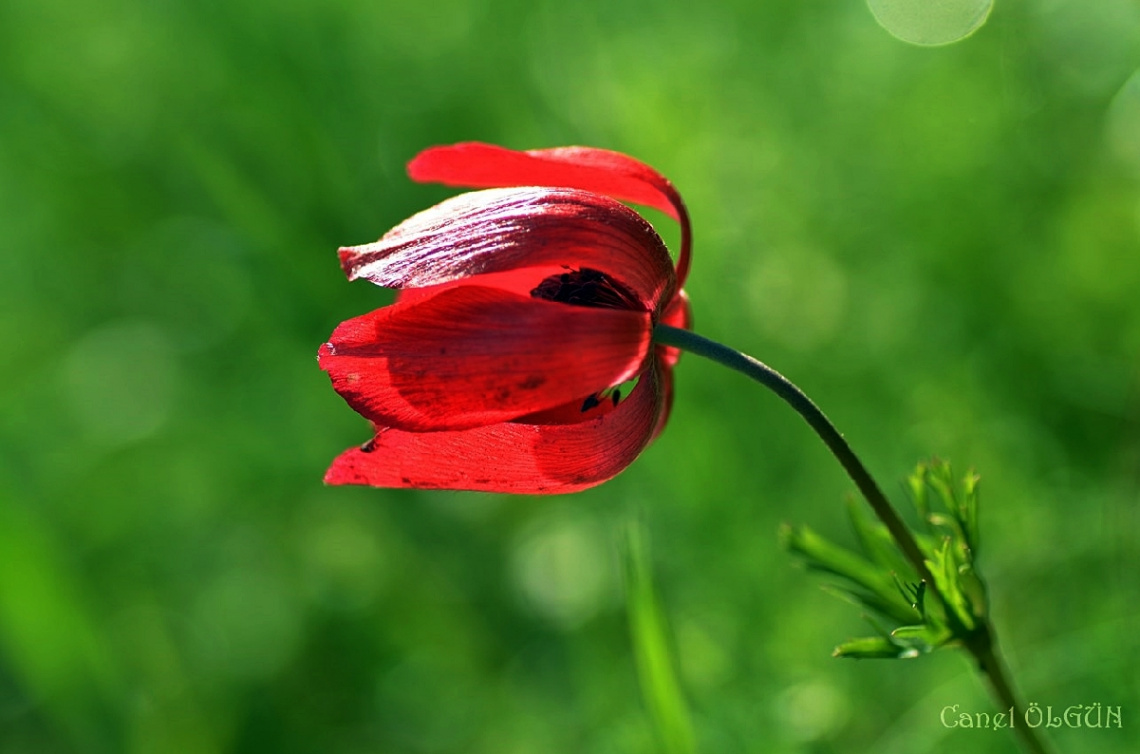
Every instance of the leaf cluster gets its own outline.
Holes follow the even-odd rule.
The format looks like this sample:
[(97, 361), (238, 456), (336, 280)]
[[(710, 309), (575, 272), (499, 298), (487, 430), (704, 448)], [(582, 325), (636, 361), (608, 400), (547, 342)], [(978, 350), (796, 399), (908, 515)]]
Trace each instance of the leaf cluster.
[(848, 500), (847, 509), (858, 547), (857, 551), (834, 543), (807, 526), (785, 524), (781, 530), (781, 544), (801, 558), (808, 568), (835, 576), (839, 580), (824, 587), (829, 592), (860, 607), (876, 635), (844, 640), (834, 651), (834, 656), (857, 658), (914, 658), (942, 647), (966, 643), (974, 631), (984, 630), (987, 602), (985, 587), (975, 567), (979, 541), (978, 518), (979, 477), (971, 471), (956, 483), (949, 463), (938, 459), (919, 463), (905, 484), (918, 521), (912, 531), (939, 596), (932, 597), (930, 585), (921, 580), (883, 524), (869, 518), (858, 500)]

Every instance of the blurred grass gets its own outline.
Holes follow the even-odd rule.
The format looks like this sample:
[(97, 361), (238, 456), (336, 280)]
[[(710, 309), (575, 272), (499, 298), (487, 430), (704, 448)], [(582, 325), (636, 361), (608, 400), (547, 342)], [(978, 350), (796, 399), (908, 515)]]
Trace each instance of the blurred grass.
[(677, 674), (677, 661), (664, 610), (653, 581), (653, 566), (644, 528), (639, 522), (630, 522), (625, 530), (621, 546), (626, 597), (626, 609), (629, 616), (631, 637), (643, 699), (657, 732), (662, 751), (672, 754), (690, 754), (695, 750), (690, 717)]
[(840, 663), (827, 656), (837, 636), (862, 629), (775, 545), (780, 521), (800, 521), (842, 541), (847, 480), (785, 407), (714, 365), (683, 359), (671, 427), (631, 469), (609, 485), (565, 500), (322, 488), (324, 465), (367, 432), (315, 367), (314, 351), (338, 322), (389, 301), (387, 293), (342, 280), (334, 248), (372, 240), (404, 217), (453, 192), (406, 181), (402, 164), (425, 145), (478, 138), (520, 148), (582, 143), (626, 151), (658, 167), (679, 185), (695, 220), (693, 295), (698, 330), (771, 362), (821, 403), (889, 490), (931, 453), (980, 470), (987, 491), (981, 521), (995, 614), (1015, 676), (1031, 702), (1123, 705), (1124, 730), (1058, 730), (1062, 751), (1134, 752), (1140, 695), (1140, 543), (1140, 105), (1140, 11), (1130, 0), (1001, 2), (974, 36), (943, 48), (914, 48), (885, 33), (863, 3), (587, 3), (236, 2), (9, 0), (0, 14), (0, 752), (649, 752), (657, 746), (640, 699), (613, 549), (623, 520), (643, 509), (699, 751), (1009, 751), (1004, 733), (943, 729), (940, 708), (989, 709), (985, 691), (958, 657), (932, 657), (910, 664)]

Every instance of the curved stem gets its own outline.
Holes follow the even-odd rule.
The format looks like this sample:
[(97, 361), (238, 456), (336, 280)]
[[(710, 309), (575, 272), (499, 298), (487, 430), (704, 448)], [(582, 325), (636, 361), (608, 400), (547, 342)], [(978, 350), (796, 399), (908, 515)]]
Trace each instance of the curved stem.
[[(879, 486), (840, 433), (817, 405), (800, 389), (777, 371), (756, 359), (689, 331), (665, 325), (657, 325), (654, 330), (653, 342), (679, 348), (704, 357), (740, 372), (769, 388), (795, 410), (812, 428), (840, 463), (925, 584), (927, 589), (944, 607), (949, 618), (954, 618), (954, 612), (947, 604), (927, 566), (926, 559), (909, 529), (889, 502)], [(1011, 708), (1019, 718), (1025, 710), (1017, 700), (1004, 665), (996, 650), (993, 627), (987, 617), (968, 633), (965, 645), (988, 680), (1001, 708)], [(1034, 730), (1024, 725), (1014, 726), (1028, 750), (1036, 754), (1045, 754), (1046, 749)]]
[(775, 370), (756, 359), (690, 331), (659, 324), (654, 331), (654, 341), (660, 344), (674, 346), (707, 358), (741, 372), (769, 388), (799, 413), (823, 441), (852, 479), (879, 519), (884, 523), (906, 557), (930, 590), (937, 594), (936, 585), (915, 539), (865, 467), (843, 437), (818, 406), (794, 384)]

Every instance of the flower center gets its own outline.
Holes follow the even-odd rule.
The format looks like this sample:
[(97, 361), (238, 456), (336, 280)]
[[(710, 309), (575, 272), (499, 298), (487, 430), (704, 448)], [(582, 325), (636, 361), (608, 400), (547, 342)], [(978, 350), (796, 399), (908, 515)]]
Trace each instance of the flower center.
[[(567, 272), (551, 275), (545, 278), (530, 293), (531, 297), (578, 306), (632, 310), (644, 310), (644, 306), (635, 294), (622, 284), (603, 272), (590, 268), (574, 269)], [(622, 398), (622, 389), (625, 385), (610, 387), (590, 395), (584, 401), (581, 407), (583, 413), (600, 406), (603, 401), (611, 401), (615, 408)], [(636, 377), (630, 384), (636, 384)]]
[(545, 277), (530, 293), (531, 297), (579, 306), (631, 310), (645, 309), (637, 296), (622, 284), (603, 272), (590, 268), (583, 268)]

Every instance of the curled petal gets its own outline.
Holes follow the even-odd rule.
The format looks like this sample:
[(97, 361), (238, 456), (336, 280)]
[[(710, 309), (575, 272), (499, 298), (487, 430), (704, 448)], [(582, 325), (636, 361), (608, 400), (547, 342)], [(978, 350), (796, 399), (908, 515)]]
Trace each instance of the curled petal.
[[(692, 313), (689, 298), (685, 290), (679, 290), (666, 307), (660, 319), (660, 324), (666, 325), (682, 329), (691, 329), (692, 323)], [(682, 350), (676, 347), (660, 345), (656, 347), (663, 365), (670, 368), (676, 364), (680, 357)]]
[(498, 273), (522, 267), (586, 267), (597, 269), (626, 284), (650, 310), (673, 292), (675, 276), (666, 248), (652, 226), (631, 209), (607, 197), (575, 189), (535, 187), (481, 191), (460, 195), (413, 216), (374, 243), (340, 249), (340, 261), (349, 279), (364, 278), (384, 287), (401, 288), (437, 285), (481, 274)]
[(630, 378), (644, 368), (650, 345), (650, 316), (647, 312), (579, 307), (532, 298), (496, 288), (469, 285), (445, 288), (436, 295), (386, 307), (342, 323), (319, 352), (320, 367), (329, 373), (335, 388), (355, 410), (378, 425), (418, 431), (454, 430), (501, 422), (549, 409)]
[(380, 430), (366, 447), (349, 449), (336, 458), (324, 477), (327, 484), (358, 484), (385, 487), (464, 490), (529, 494), (553, 494), (574, 492), (605, 482), (625, 469), (643, 451), (658, 424), (663, 402), (655, 369), (649, 369), (628, 398), (604, 415), (577, 424), (540, 425), (509, 422), (465, 430), (416, 433), (390, 429)]
[(679, 194), (669, 180), (648, 165), (621, 153), (596, 148), (576, 147), (521, 151), (478, 142), (469, 142), (431, 148), (418, 154), (408, 165), (408, 172), (412, 180), (473, 188), (486, 188), (520, 186), (555, 186), (575, 188), (653, 207), (668, 214), (681, 224), (682, 243), (677, 265), (677, 275), (682, 286), (689, 270), (691, 232), (687, 210)]
[(672, 370), (666, 367), (661, 369), (661, 375), (660, 380), (662, 396), (662, 400), (657, 422), (652, 433), (652, 439), (655, 439), (665, 428), (671, 413), (674, 396), (674, 381)]
[(430, 148), (418, 154), (408, 165), (409, 177), (420, 182), (436, 182), (451, 186), (474, 188), (487, 188), (521, 186), (554, 186), (580, 189), (654, 207), (679, 220), (684, 205), (671, 182), (650, 166), (624, 154), (598, 148), (574, 147), (521, 151), (479, 142), (468, 142)]

